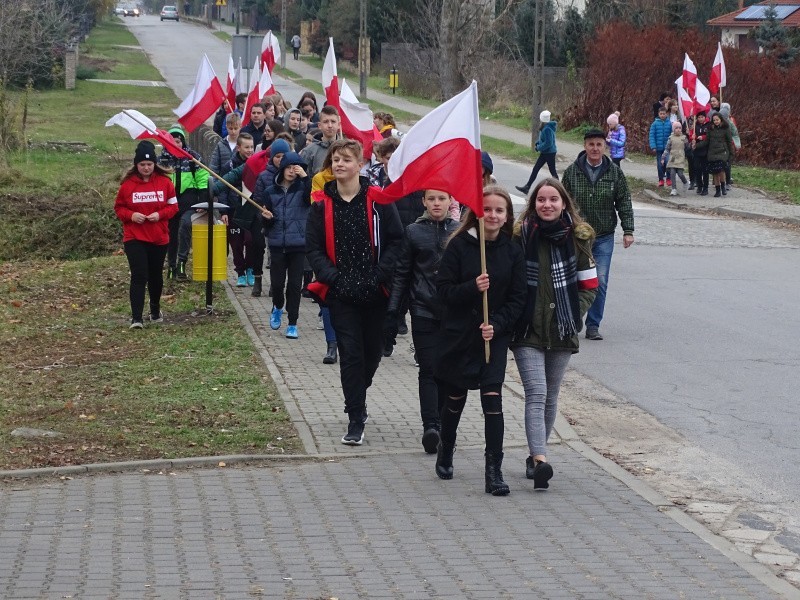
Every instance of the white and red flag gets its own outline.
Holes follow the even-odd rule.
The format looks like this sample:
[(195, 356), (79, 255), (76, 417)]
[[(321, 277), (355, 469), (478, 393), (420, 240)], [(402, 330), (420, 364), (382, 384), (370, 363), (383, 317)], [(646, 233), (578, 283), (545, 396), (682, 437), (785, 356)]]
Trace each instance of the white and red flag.
[(219, 81), (207, 56), (204, 54), (197, 75), (194, 88), (177, 109), (173, 111), (178, 117), (178, 121), (189, 133), (197, 128), (216, 112), (225, 99), (226, 95)]
[(230, 113), (234, 111), (236, 107), (235, 97), (237, 93), (236, 88), (237, 71), (234, 65), (233, 57), (229, 55), (229, 62), (226, 86), (226, 98), (228, 105), (226, 108), (226, 113)]
[(132, 109), (126, 109), (110, 118), (105, 124), (107, 127), (117, 125), (127, 130), (132, 139), (145, 139), (152, 138), (158, 140), (169, 153), (178, 158), (188, 158), (191, 160), (193, 157), (176, 144), (172, 136), (167, 132), (157, 128), (153, 121), (140, 112)]
[(474, 80), (467, 89), (428, 113), (407, 132), (388, 163), (388, 175), (392, 183), (383, 190), (374, 187), (369, 189), (370, 198), (377, 203), (391, 203), (413, 192), (429, 188), (449, 192), (459, 203), (467, 205), (478, 217), (483, 217), (483, 192), (477, 84)]
[(322, 73), (322, 85), (325, 92), (327, 104), (339, 108), (339, 90), (336, 58), (334, 53), (333, 38), (329, 38), (329, 46), (323, 66)]
[(270, 95), (275, 94), (275, 87), (269, 70), (265, 68), (261, 72), (258, 82), (258, 94), (260, 99)]
[(721, 88), (726, 86), (726, 82), (727, 76), (725, 64), (721, 46), (721, 43), (718, 42), (718, 47), (710, 75), (709, 88), (710, 92), (714, 94), (718, 94)]
[(681, 75), (675, 82), (677, 90), (677, 96), (680, 115), (682, 122), (695, 113), (694, 102), (683, 85), (683, 75)]
[(250, 76), (250, 87), (247, 93), (247, 97), (242, 119), (242, 127), (246, 126), (250, 120), (250, 111), (253, 105), (260, 102), (261, 97), (259, 94), (260, 69), (259, 68), (260, 58), (256, 58)]
[(275, 64), (279, 62), (281, 57), (281, 51), (279, 41), (270, 29), (265, 35), (262, 41), (261, 52), (261, 65), (263, 69), (265, 66), (271, 75), (274, 68)]
[(362, 143), (364, 159), (369, 159), (373, 153), (372, 141), (380, 141), (382, 137), (374, 124), (372, 111), (366, 103), (361, 103), (355, 95), (344, 79), (342, 79), (342, 87), (339, 99), (339, 108), (342, 133), (348, 138), (357, 140)]
[(691, 97), (695, 96), (697, 77), (697, 69), (687, 53), (685, 53), (682, 76), (683, 82), (683, 86)]
[(243, 76), (242, 69), (242, 61), (240, 56), (236, 70), (235, 85), (235, 90), (237, 95), (241, 93), (247, 93), (248, 91), (247, 79)]
[(696, 91), (693, 99), (694, 101), (695, 113), (702, 111), (708, 112), (711, 108), (710, 103), (710, 98), (711, 94), (708, 88), (698, 79), (696, 82)]

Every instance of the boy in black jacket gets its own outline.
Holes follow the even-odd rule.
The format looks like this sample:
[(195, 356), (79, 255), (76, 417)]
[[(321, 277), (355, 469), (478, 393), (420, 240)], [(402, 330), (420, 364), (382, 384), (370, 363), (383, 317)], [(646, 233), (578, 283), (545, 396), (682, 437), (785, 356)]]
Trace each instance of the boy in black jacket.
[(341, 442), (348, 445), (361, 445), (368, 414), (366, 408), (366, 394), (381, 359), (383, 347), (383, 328), (388, 298), (387, 289), (400, 248), (403, 232), (396, 206), (374, 204), (367, 198), (368, 180), (359, 176), (363, 154), (361, 143), (353, 140), (339, 140), (332, 143), (329, 150), (335, 179), (327, 183), (322, 191), (314, 192), (306, 229), (306, 251), (309, 262), (316, 275), (316, 281), (309, 285), (309, 290), (329, 306), (336, 335), (340, 362), (340, 373), (349, 427)]

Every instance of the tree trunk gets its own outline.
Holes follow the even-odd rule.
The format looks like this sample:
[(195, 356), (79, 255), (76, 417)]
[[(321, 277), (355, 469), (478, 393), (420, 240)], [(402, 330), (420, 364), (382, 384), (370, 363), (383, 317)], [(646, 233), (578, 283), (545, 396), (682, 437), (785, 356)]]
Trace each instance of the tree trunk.
[(440, 72), (442, 99), (447, 100), (460, 91), (464, 86), (464, 78), (461, 72), (459, 57), (460, 46), (458, 35), (461, 3), (465, 0), (443, 0), (441, 13), (440, 30)]

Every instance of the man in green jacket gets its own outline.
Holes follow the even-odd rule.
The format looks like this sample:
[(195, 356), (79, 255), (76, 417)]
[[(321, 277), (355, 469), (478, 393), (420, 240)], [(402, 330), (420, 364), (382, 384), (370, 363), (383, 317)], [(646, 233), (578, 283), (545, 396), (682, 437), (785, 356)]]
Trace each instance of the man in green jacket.
[(623, 230), (623, 247), (628, 249), (634, 242), (634, 216), (627, 182), (622, 170), (605, 155), (606, 146), (605, 133), (598, 129), (589, 129), (584, 136), (584, 149), (577, 158), (564, 172), (562, 182), (578, 206), (581, 214), (596, 232), (596, 238), (592, 247), (592, 253), (597, 265), (597, 272), (599, 285), (596, 297), (586, 316), (586, 338), (592, 340), (603, 340), (599, 328), (604, 312), (607, 287), (614, 244), (614, 233), (619, 217)]

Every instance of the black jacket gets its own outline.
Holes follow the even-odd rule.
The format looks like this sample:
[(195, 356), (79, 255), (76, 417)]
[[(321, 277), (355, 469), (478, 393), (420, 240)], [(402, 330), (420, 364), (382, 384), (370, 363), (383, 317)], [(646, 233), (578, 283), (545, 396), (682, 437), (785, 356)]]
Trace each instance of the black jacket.
[(406, 293), (410, 296), (410, 313), (415, 316), (439, 320), (441, 316), (441, 305), (437, 298), (436, 277), (447, 240), (458, 227), (458, 222), (448, 217), (443, 221), (438, 222), (431, 219), (426, 212), (413, 223), (406, 227), (402, 246), (395, 268), (388, 311), (397, 311)]
[(472, 389), (491, 384), (498, 384), (504, 382), (508, 348), (513, 327), (522, 314), (526, 300), (526, 287), (524, 258), (521, 247), (502, 231), (497, 239), (486, 243), (487, 272), (491, 281), (488, 293), (489, 321), (494, 327), (494, 336), (491, 342), (491, 362), (485, 364), (484, 345), (479, 327), (483, 320), (483, 295), (478, 291), (475, 280), (481, 272), (479, 242), (474, 231), (460, 233), (449, 242), (441, 260), (437, 278), (438, 298), (443, 306), (442, 324), (439, 334), (437, 358), (434, 371), (437, 377), (460, 388)]
[[(333, 235), (332, 202), (343, 202), (338, 196), (335, 180), (326, 184), (323, 190), (312, 193), (312, 203), (306, 226), (306, 255), (310, 265), (315, 274), (316, 281), (309, 285), (309, 290), (318, 298), (326, 302), (329, 291), (339, 297), (343, 296), (341, 289), (337, 295), (336, 285), (341, 274), (337, 266), (335, 254), (336, 248), (331, 243), (332, 257), (328, 252), (327, 240), (329, 235)], [(403, 232), (396, 208), (392, 204), (384, 205), (366, 201), (366, 193), (369, 186), (366, 178), (361, 177), (362, 188), (359, 197), (350, 201), (368, 202), (372, 209), (368, 213), (368, 224), (373, 242), (374, 281), (385, 293), (392, 278), (394, 268), (401, 245)]]

